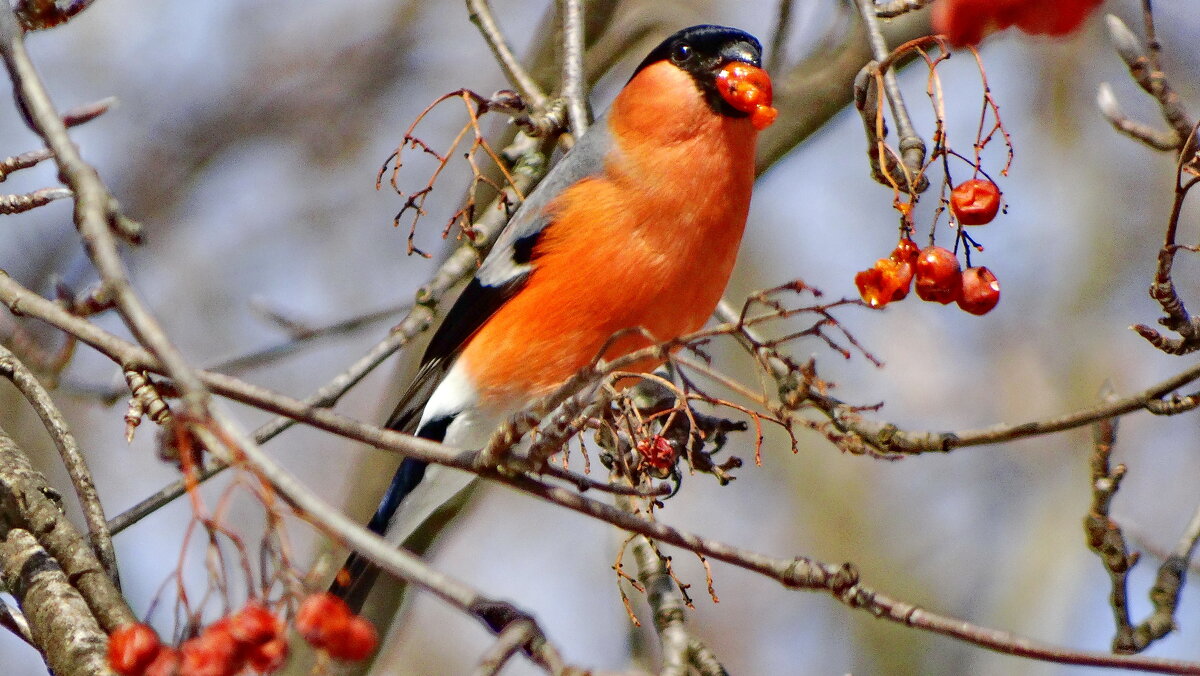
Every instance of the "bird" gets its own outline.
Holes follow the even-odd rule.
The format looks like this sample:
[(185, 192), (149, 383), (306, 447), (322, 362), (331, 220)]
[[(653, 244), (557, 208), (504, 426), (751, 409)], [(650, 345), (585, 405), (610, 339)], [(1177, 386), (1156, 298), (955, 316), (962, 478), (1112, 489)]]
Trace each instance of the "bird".
[[(559, 386), (599, 356), (609, 360), (700, 329), (716, 308), (731, 274), (747, 219), (753, 183), (756, 134), (775, 119), (769, 76), (762, 69), (762, 46), (755, 37), (736, 28), (700, 24), (676, 32), (648, 53), (605, 113), (576, 142), (518, 208), (430, 340), (416, 376), (387, 421), (388, 428), (464, 449), (481, 449), (498, 426)], [(440, 520), (476, 480), (473, 474), (405, 458), (367, 527), (400, 547), (426, 522)], [(358, 611), (379, 572), (363, 557), (352, 553), (330, 589)], [(648, 372), (660, 363), (649, 358), (626, 370)]]

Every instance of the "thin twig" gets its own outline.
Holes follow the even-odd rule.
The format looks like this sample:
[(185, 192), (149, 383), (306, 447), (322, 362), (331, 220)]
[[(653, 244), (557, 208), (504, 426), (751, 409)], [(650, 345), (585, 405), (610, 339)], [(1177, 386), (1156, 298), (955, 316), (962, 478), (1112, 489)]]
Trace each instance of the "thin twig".
[(29, 211), (39, 207), (44, 206), (55, 200), (68, 199), (73, 197), (72, 191), (66, 188), (43, 188), (29, 193), (21, 194), (0, 195), (0, 214), (14, 214)]
[(114, 200), (94, 169), (83, 160), (71, 139), (25, 49), (21, 30), (11, 10), (0, 7), (0, 51), (13, 83), (16, 97), (35, 129), (53, 153), (63, 179), (75, 195), (75, 221), (88, 254), (99, 273), (103, 284), (109, 288), (113, 298), (128, 327), (138, 340), (158, 356), (181, 392), (185, 408), (195, 420), (203, 419), (208, 396), (187, 362), (166, 336), (158, 322), (148, 310), (131, 285), (125, 266), (118, 253), (111, 228)]
[(526, 103), (536, 110), (544, 110), (548, 99), (536, 82), (523, 67), (513, 53), (497, 24), (487, 0), (466, 0), (470, 20), (477, 26), (507, 78), (517, 89)]
[(46, 390), (28, 368), (7, 349), (0, 345), (0, 375), (10, 380), (33, 407), (54, 442), (70, 478), (83, 512), (91, 543), (97, 557), (116, 586), (120, 586), (116, 557), (103, 507), (100, 501), (90, 469), (66, 421)]
[[(537, 143), (527, 143), (529, 137), (523, 135), (513, 144), (523, 151), (512, 171), (515, 184), (497, 196), (472, 226), (476, 236), (472, 243), (461, 246), (441, 265), (428, 282), (415, 293), (415, 302), (409, 312), (388, 336), (332, 380), (303, 401), (309, 407), (331, 407), (349, 390), (386, 359), (431, 327), (437, 306), (454, 285), (475, 272), (480, 255), (486, 252), (508, 220), (504, 206), (518, 194), (526, 194), (547, 169)], [(114, 533), (121, 531), (184, 494), (186, 487), (185, 480), (181, 479), (150, 496), (114, 518), (110, 526)], [(286, 417), (279, 417), (259, 427), (253, 434), (256, 443), (263, 444), (293, 426), (296, 420)], [(201, 483), (223, 471), (226, 466), (218, 462), (202, 471), (196, 479)]]
[[(1193, 163), (1199, 145), (1197, 139), (1191, 133), (1194, 124), (1183, 105), (1181, 99), (1168, 80), (1158, 64), (1158, 45), (1153, 32), (1153, 24), (1150, 3), (1146, 1), (1144, 15), (1151, 44), (1147, 50), (1123, 21), (1114, 15), (1105, 15), (1110, 38), (1118, 54), (1125, 63), (1134, 81), (1158, 103), (1163, 118), (1171, 128), (1169, 132), (1154, 132), (1149, 136), (1155, 140), (1149, 146), (1157, 148), (1164, 146), (1178, 150), (1185, 164)], [(1114, 118), (1109, 112), (1117, 112), (1117, 119), (1123, 119), (1115, 105), (1109, 105), (1105, 113), (1111, 122)], [(1149, 129), (1144, 125), (1133, 124), (1132, 128), (1144, 131)], [(1124, 132), (1123, 125), (1116, 125), (1118, 129)], [(1173, 139), (1173, 143), (1166, 142)]]
[[(248, 468), (274, 488), (298, 514), (334, 541), (366, 556), (384, 571), (428, 591), (458, 609), (479, 619), (494, 632), (499, 633), (514, 622), (526, 621), (537, 639), (529, 641), (533, 646), (531, 657), (545, 665), (560, 662), (556, 652), (533, 617), (505, 603), (491, 599), (462, 582), (431, 567), (421, 559), (404, 548), (398, 548), (379, 535), (369, 530), (324, 501), (265, 453), (250, 439), (240, 437), (233, 424), (223, 424), (222, 429), (233, 431), (228, 440), (202, 427), (197, 427), (196, 433), (209, 449), (224, 448), (224, 457), (244, 459)], [(505, 608), (507, 612), (502, 621), (496, 619), (495, 608)], [(219, 411), (214, 411), (214, 421), (221, 424), (223, 416)]]

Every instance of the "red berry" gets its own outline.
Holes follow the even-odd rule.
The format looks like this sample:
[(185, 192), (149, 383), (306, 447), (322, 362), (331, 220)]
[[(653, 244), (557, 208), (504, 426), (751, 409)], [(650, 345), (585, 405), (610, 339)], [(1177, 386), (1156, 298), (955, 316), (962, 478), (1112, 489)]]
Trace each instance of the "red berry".
[(261, 673), (272, 673), (281, 668), (286, 661), (288, 654), (288, 644), (284, 636), (280, 636), (271, 640), (252, 647), (246, 655), (250, 666), (255, 671)]
[(890, 255), (892, 260), (914, 264), (920, 252), (919, 247), (911, 239), (904, 237), (898, 241), (897, 245)]
[(109, 639), (108, 654), (109, 664), (113, 670), (122, 676), (141, 676), (154, 659), (162, 647), (156, 632), (145, 623), (130, 623), (114, 629)]
[(958, 300), (959, 307), (969, 313), (976, 315), (984, 315), (994, 308), (998, 304), (1000, 297), (1000, 286), (997, 278), (987, 267), (970, 267), (962, 273), (962, 287), (961, 296)]
[(262, 604), (256, 601), (252, 601), (231, 617), (229, 627), (229, 632), (235, 642), (248, 646), (261, 644), (272, 640), (282, 633), (283, 627), (280, 619)]
[(751, 122), (756, 129), (761, 130), (773, 124), (779, 112), (771, 106), (773, 97), (771, 79), (765, 70), (744, 62), (731, 62), (721, 69), (717, 76), (717, 92), (734, 109), (750, 114)]
[(950, 201), (951, 208), (956, 218), (961, 225), (979, 225), (991, 222), (998, 212), (1000, 205), (1000, 195), (998, 187), (990, 181), (979, 179), (971, 179), (960, 184), (952, 190)]
[(145, 676), (178, 676), (183, 673), (181, 670), (181, 657), (179, 651), (171, 647), (163, 646), (157, 653), (154, 659), (146, 668), (142, 673)]
[(734, 108), (743, 112), (751, 113), (760, 106), (770, 106), (772, 102), (772, 81), (766, 71), (744, 62), (732, 62), (721, 69), (717, 76), (717, 89), (721, 97)]
[(1055, 0), (1051, 2), (1044, 0), (940, 0), (932, 6), (932, 20), (935, 32), (945, 34), (954, 45), (978, 44), (985, 35), (1014, 25), (1022, 31), (1032, 34), (1064, 35), (1076, 29), (1092, 11), (1101, 4), (1103, 0)]
[(328, 643), (325, 648), (329, 655), (337, 659), (349, 661), (356, 661), (364, 659), (374, 651), (378, 643), (378, 635), (373, 625), (365, 618), (356, 614), (343, 624), (341, 630), (329, 637)]
[(772, 106), (758, 105), (751, 114), (751, 122), (755, 129), (760, 131), (770, 126), (775, 121), (778, 116), (778, 110)]
[(330, 636), (337, 634), (353, 616), (348, 606), (343, 600), (328, 592), (322, 592), (308, 597), (301, 604), (297, 612), (295, 623), (298, 632), (310, 644), (318, 648), (326, 648)]
[(656, 435), (651, 439), (643, 439), (637, 442), (637, 449), (645, 463), (656, 469), (665, 470), (670, 468), (675, 460), (675, 451), (669, 441), (661, 435)]
[(244, 647), (235, 641), (229, 631), (229, 618), (224, 618), (205, 629), (200, 636), (185, 641), (180, 647), (180, 672), (189, 676), (232, 676), (242, 669), (245, 662)]
[(923, 300), (947, 304), (958, 299), (962, 290), (961, 269), (954, 253), (942, 247), (932, 246), (922, 250), (916, 262), (915, 269), (917, 295)]

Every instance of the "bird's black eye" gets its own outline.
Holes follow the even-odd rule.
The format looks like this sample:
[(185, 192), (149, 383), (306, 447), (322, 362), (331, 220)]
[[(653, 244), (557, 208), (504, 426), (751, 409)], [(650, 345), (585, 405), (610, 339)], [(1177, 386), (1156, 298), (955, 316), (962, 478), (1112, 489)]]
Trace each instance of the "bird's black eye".
[(683, 63), (690, 59), (693, 53), (691, 46), (686, 42), (681, 41), (676, 43), (672, 48), (671, 57), (672, 61), (676, 63)]

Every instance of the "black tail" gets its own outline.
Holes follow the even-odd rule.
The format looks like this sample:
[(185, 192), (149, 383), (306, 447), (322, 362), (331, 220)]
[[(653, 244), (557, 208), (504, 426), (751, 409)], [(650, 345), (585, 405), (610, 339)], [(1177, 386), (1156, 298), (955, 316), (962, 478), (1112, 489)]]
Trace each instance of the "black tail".
[[(344, 599), (355, 613), (360, 611), (379, 574), (379, 569), (366, 558), (354, 551), (350, 555), (330, 587), (330, 592)], [(396, 513), (404, 498), (416, 488), (424, 477), (427, 463), (406, 458), (402, 462), (395, 474), (388, 490), (367, 527), (374, 532), (381, 535), (385, 534), (392, 517)]]

